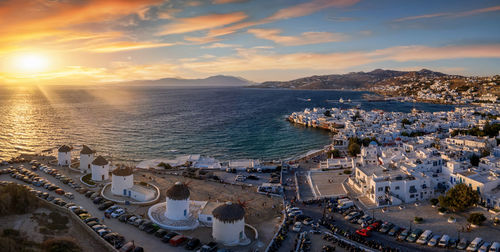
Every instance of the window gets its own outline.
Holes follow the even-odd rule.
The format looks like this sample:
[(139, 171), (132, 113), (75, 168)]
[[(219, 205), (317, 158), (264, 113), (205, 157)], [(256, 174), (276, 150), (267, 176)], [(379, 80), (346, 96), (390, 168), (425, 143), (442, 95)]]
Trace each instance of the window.
[(414, 198), (414, 194), (410, 194), (410, 198)]
[(212, 221), (212, 217), (207, 217), (207, 221)]
[(400, 188), (401, 187), (397, 186), (396, 185), (395, 190), (399, 190)]
[(379, 187), (378, 190), (380, 192), (384, 191), (383, 190), (383, 187)]
[(184, 216), (187, 216), (187, 209), (185, 209), (184, 212)]

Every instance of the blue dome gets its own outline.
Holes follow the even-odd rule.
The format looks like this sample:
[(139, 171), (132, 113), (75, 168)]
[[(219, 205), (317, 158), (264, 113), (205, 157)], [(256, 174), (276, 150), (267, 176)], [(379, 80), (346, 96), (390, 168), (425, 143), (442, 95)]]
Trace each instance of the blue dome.
[(373, 146), (377, 146), (378, 145), (377, 142), (373, 141), (371, 141), (369, 145)]

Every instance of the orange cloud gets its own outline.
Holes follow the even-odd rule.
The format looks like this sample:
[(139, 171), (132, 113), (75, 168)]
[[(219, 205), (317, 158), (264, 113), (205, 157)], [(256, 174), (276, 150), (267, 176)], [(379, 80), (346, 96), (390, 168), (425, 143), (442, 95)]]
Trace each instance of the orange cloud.
[(236, 3), (245, 2), (249, 0), (213, 0), (212, 3), (215, 4), (221, 4)]
[(477, 9), (472, 10), (468, 11), (458, 12), (445, 12), (428, 14), (413, 16), (405, 17), (394, 20), (394, 22), (399, 22), (415, 20), (421, 19), (425, 19), (439, 17), (461, 17), (480, 14), (483, 13), (491, 12), (500, 11), (500, 6), (492, 6), (492, 7)]
[(207, 35), (203, 37), (199, 37), (199, 41), (207, 41), (211, 38), (222, 36), (234, 33), (242, 29), (259, 25), (273, 22), (278, 20), (299, 17), (309, 15), (322, 9), (333, 7), (345, 7), (353, 5), (361, 0), (313, 0), (313, 1), (296, 5), (290, 7), (284, 8), (276, 12), (272, 15), (266, 18), (255, 21), (242, 22), (229, 26), (210, 30)]
[(259, 38), (264, 39), (271, 40), (276, 43), (288, 46), (293, 46), (313, 44), (333, 42), (344, 41), (347, 37), (346, 35), (340, 33), (318, 32), (305, 32), (297, 36), (284, 36), (280, 35), (282, 30), (276, 29), (249, 29), (247, 32), (252, 34)]
[(213, 14), (202, 16), (178, 19), (175, 23), (167, 25), (163, 27), (163, 31), (156, 34), (158, 35), (162, 35), (179, 34), (208, 29), (222, 26), (237, 22), (247, 18), (247, 15), (243, 12), (233, 12), (235, 13), (217, 14)]
[(166, 47), (176, 45), (173, 43), (164, 43), (142, 42), (138, 42), (122, 41), (120, 42), (116, 42), (105, 44), (99, 45), (95, 47), (92, 47), (88, 48), (89, 51), (102, 53), (106, 53), (123, 51), (143, 49), (163, 47)]
[(324, 54), (310, 53), (274, 54), (255, 49), (237, 49), (237, 55), (221, 57), (211, 61), (184, 62), (181, 67), (187, 69), (194, 71), (213, 74), (218, 73), (243, 72), (265, 70), (297, 70), (301, 69), (312, 70), (340, 70), (376, 62), (393, 61), (404, 62), (417, 61), (431, 61), (447, 59), (470, 58), (500, 58), (500, 44), (487, 45), (450, 46), (440, 47), (412, 46), (401, 46), (371, 51), (356, 51)]

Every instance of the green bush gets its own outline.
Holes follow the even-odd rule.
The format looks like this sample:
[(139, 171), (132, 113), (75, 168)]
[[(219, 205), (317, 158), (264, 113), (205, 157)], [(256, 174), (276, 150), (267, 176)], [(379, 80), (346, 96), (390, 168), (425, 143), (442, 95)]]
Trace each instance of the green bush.
[(440, 202), (439, 201), (437, 198), (432, 198), (431, 200), (430, 198), (430, 203), (435, 206), (436, 205)]
[(479, 196), (478, 192), (469, 187), (464, 184), (459, 184), (448, 190), (445, 196), (439, 196), (439, 202), (440, 206), (450, 209), (454, 211), (462, 211), (472, 206), (478, 202)]
[(82, 181), (90, 185), (94, 185), (96, 184), (91, 178), (91, 174), (86, 174), (88, 175), (84, 175), (82, 178)]
[(441, 207), (437, 210), (441, 213), (444, 213), (448, 210), (444, 207)]
[(471, 213), (467, 219), (468, 222), (475, 225), (481, 225), (486, 219), (486, 217), (481, 213)]
[(415, 218), (414, 216), (414, 222), (417, 223), (422, 223), (423, 222), (423, 218), (421, 217), (416, 216)]
[(171, 169), (173, 168), (170, 164), (162, 162), (157, 165), (159, 167), (163, 167), (165, 169)]
[(82, 250), (77, 243), (73, 238), (65, 237), (61, 237), (63, 238), (53, 238), (45, 240), (42, 244), (43, 251), (48, 252), (81, 252)]
[(350, 174), (353, 172), (351, 170), (347, 169), (342, 172), (345, 174)]

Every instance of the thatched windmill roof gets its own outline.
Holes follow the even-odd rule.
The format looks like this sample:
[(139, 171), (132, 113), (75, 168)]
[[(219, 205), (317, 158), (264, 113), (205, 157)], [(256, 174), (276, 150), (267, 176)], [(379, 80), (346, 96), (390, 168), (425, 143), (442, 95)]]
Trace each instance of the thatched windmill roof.
[(133, 174), (133, 169), (129, 167), (124, 166), (122, 167), (117, 168), (111, 173), (115, 176), (128, 176)]
[(189, 187), (185, 184), (180, 182), (176, 182), (174, 185), (167, 190), (166, 194), (169, 199), (176, 200), (187, 200), (190, 196), (190, 192)]
[(97, 159), (96, 157), (92, 163), (94, 165), (103, 166), (108, 164), (108, 162), (104, 157), (100, 156), (97, 157)]
[(62, 145), (58, 150), (58, 152), (64, 152), (66, 153), (71, 151), (72, 149), (72, 148), (66, 145)]
[(238, 221), (243, 219), (245, 215), (245, 211), (244, 207), (240, 204), (230, 202), (226, 202), (226, 203), (221, 205), (214, 209), (212, 213), (215, 218), (223, 222), (230, 223)]
[(83, 145), (82, 150), (81, 149), (80, 154), (88, 155), (93, 154), (97, 151), (95, 151), (93, 150), (88, 147), (89, 146)]

